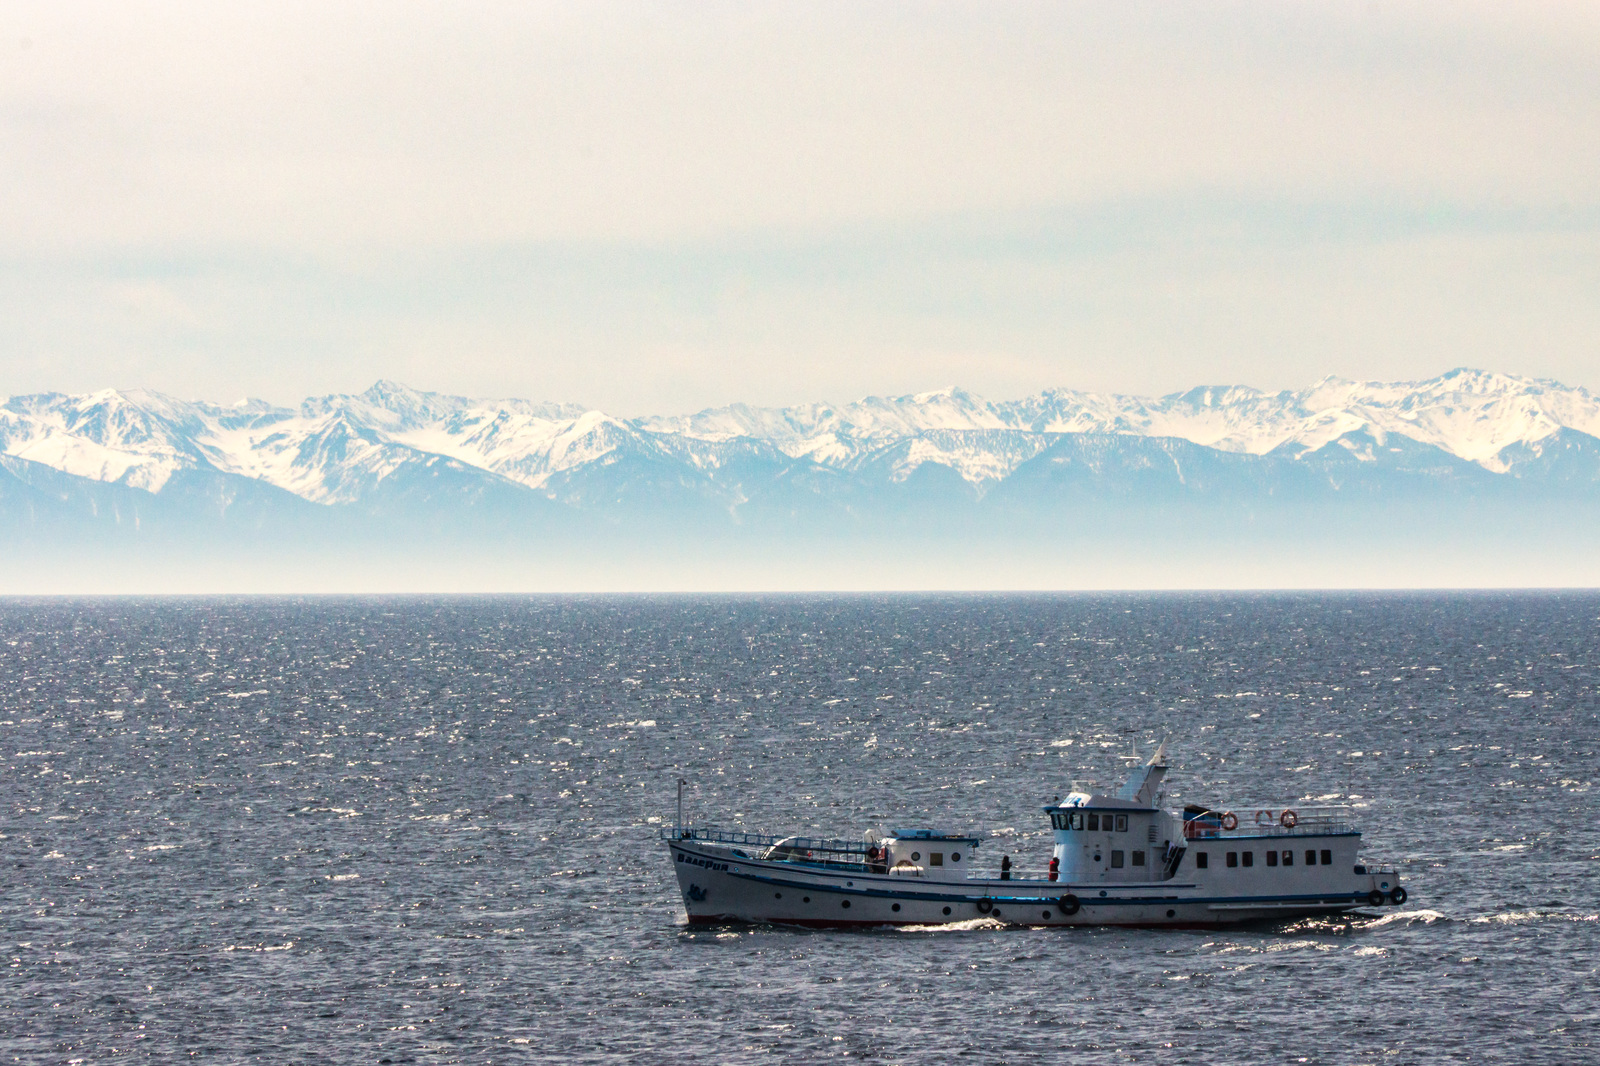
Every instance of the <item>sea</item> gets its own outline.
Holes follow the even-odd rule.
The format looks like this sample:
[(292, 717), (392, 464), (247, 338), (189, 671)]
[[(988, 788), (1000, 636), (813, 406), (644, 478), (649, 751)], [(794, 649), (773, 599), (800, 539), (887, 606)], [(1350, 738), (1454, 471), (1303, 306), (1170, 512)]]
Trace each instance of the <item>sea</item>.
[[(1600, 1063), (1600, 594), (1461, 593), (6, 599), (0, 612), (0, 1062), (567, 1063)], [(875, 827), (923, 826), (980, 833), (979, 865), (1042, 869), (1051, 843), (1043, 805), (1075, 786), (1114, 785), (1163, 738), (1171, 756), (1168, 801), (1240, 810), (1344, 804), (1364, 831), (1364, 856), (1397, 866), (1410, 901), (1349, 916), (1206, 930), (1009, 928), (987, 921), (942, 928), (821, 931), (771, 926), (688, 927), (660, 832), (674, 823), (680, 779), (687, 820), (759, 831), (857, 837)]]

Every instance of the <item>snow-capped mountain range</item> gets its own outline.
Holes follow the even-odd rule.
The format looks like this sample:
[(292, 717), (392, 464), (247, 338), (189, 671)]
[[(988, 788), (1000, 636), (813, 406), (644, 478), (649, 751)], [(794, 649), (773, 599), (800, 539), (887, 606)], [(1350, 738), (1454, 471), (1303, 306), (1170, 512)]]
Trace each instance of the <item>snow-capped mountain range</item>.
[(555, 475), (634, 449), (662, 452), (701, 467), (716, 464), (720, 445), (768, 446), (787, 456), (846, 471), (885, 457), (898, 481), (926, 462), (947, 466), (977, 486), (1000, 481), (1062, 434), (1094, 433), (1175, 438), (1226, 452), (1263, 455), (1281, 448), (1300, 455), (1366, 433), (1379, 442), (1397, 435), (1503, 474), (1524, 451), (1567, 429), (1600, 438), (1600, 397), (1553, 382), (1461, 369), (1430, 381), (1395, 383), (1357, 382), (1328, 378), (1304, 390), (1268, 393), (1241, 386), (1198, 388), (1157, 398), (1052, 389), (1019, 401), (991, 402), (958, 388), (894, 397), (873, 397), (840, 407), (823, 403), (787, 408), (723, 407), (690, 415), (620, 419), (574, 404), (472, 399), (419, 391), (383, 380), (361, 394), (316, 397), (290, 409), (251, 399), (228, 407), (140, 390), (16, 396), (0, 408), (0, 450), (74, 475), (158, 492), (177, 470), (206, 467), (267, 482), (316, 503), (347, 503), (406, 463), (439, 456), (543, 490)]
[(251, 399), (230, 406), (177, 399), (144, 390), (15, 396), (0, 407), (0, 473), (15, 479), (9, 494), (0, 487), (0, 509), (42, 505), (90, 485), (117, 486), (134, 502), (206, 483), (213, 509), (260, 488), (326, 508), (361, 508), (403, 492), (410, 508), (468, 509), (491, 500), (590, 512), (695, 502), (737, 521), (767, 502), (779, 516), (820, 500), (858, 514), (883, 490), (927, 489), (940, 500), (1034, 502), (1063, 493), (1133, 496), (1154, 491), (1245, 493), (1337, 492), (1391, 471), (1412, 491), (1423, 482), (1486, 487), (1509, 481), (1559, 482), (1565, 492), (1600, 492), (1600, 398), (1552, 381), (1464, 369), (1417, 382), (1358, 382), (1329, 378), (1297, 391), (1267, 392), (1240, 386), (1198, 388), (1157, 398), (1053, 389), (1016, 401), (990, 401), (957, 388), (836, 405), (759, 408), (739, 404), (688, 415), (623, 419), (575, 404), (462, 398), (381, 381), (361, 394), (314, 397), (291, 409)]

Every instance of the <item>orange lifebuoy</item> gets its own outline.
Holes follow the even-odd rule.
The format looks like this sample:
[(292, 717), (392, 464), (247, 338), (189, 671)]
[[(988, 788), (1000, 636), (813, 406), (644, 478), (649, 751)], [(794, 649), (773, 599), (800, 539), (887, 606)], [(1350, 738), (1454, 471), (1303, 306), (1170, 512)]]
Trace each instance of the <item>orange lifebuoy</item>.
[(1279, 823), (1285, 829), (1293, 828), (1297, 825), (1298, 819), (1296, 811), (1286, 809), (1280, 814)]
[(1267, 825), (1273, 823), (1272, 811), (1265, 809), (1256, 811), (1255, 818), (1256, 825)]
[(1220, 823), (1222, 829), (1230, 831), (1238, 827), (1238, 817), (1231, 811), (1225, 813), (1221, 816)]

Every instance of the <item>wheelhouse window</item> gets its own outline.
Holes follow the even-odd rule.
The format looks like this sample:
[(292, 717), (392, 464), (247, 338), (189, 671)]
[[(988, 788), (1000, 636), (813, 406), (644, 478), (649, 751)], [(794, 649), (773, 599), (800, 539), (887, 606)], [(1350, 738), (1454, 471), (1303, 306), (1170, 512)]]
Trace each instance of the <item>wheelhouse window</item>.
[(1321, 861), (1323, 865), (1332, 865), (1332, 857), (1331, 850), (1327, 849), (1323, 849), (1321, 852)]
[(1111, 868), (1122, 868), (1124, 865), (1124, 852), (1121, 850), (1113, 850), (1111, 853)]
[(1274, 851), (1268, 851), (1266, 854), (1266, 864), (1270, 867), (1278, 866), (1278, 852)]
[(1317, 851), (1308, 848), (1305, 853), (1305, 864), (1309, 866), (1316, 865), (1317, 859)]
[(1242, 852), (1243, 866), (1248, 867), (1253, 866), (1253, 852), (1249, 851)]
[(1208, 853), (1202, 851), (1195, 854), (1195, 864), (1198, 869), (1204, 869), (1208, 868)]
[(1146, 866), (1146, 852), (1143, 850), (1135, 850), (1131, 852), (1132, 861), (1132, 865), (1138, 867)]
[(1126, 832), (1128, 827), (1128, 820), (1126, 815), (1116, 815), (1116, 832)]
[(1285, 866), (1290, 866), (1294, 865), (1294, 852), (1291, 850), (1284, 850), (1282, 854), (1282, 864)]
[(1087, 816), (1089, 831), (1099, 831), (1099, 815), (1091, 812)]
[(1226, 853), (1226, 865), (1231, 868), (1238, 866), (1238, 853), (1230, 851)]

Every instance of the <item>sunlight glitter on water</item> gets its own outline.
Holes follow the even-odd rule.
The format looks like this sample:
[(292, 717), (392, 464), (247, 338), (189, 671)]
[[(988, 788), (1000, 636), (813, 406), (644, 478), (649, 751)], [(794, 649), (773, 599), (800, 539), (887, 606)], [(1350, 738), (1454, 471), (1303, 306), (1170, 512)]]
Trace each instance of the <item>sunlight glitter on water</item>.
[[(1598, 1020), (1572, 1011), (1593, 989), (1600, 820), (1593, 817), (1600, 599), (1592, 595), (876, 597), (0, 601), (0, 812), (8, 865), (0, 896), (10, 962), (0, 983), (0, 1054), (33, 1061), (171, 1058), (472, 1061), (529, 1055), (580, 1062), (812, 1061), (919, 1062), (1579, 1062), (1592, 1055)], [(1399, 863), (1411, 910), (1216, 931), (1007, 928), (988, 918), (951, 927), (819, 931), (768, 927), (689, 928), (656, 832), (675, 818), (675, 780), (685, 778), (687, 815), (768, 831), (854, 836), (876, 824), (959, 826), (985, 835), (980, 858), (1042, 867), (1052, 836), (1038, 808), (1076, 782), (1119, 783), (1128, 741), (1170, 735), (1174, 766), (1168, 802), (1310, 797), (1356, 807), (1369, 855)], [(1436, 1026), (1438, 1017), (1479, 1018), (1497, 1000), (1496, 1029)], [(1217, 1013), (1217, 1003), (1252, 1003), (1248, 1018)], [(1504, 690), (1550, 694), (1508, 702)], [(1293, 987), (1292, 1003), (1260, 992)]]

